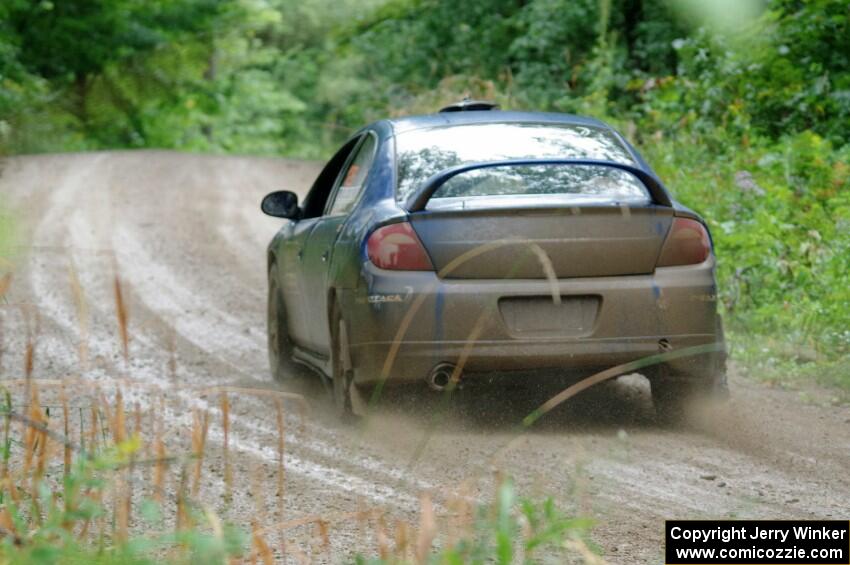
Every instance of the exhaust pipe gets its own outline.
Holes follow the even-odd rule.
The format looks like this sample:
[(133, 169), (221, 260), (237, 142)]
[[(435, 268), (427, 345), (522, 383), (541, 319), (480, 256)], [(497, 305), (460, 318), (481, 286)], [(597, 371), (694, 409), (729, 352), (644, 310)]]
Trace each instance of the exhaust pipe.
[[(427, 377), (428, 384), (431, 389), (439, 392), (444, 390), (449, 387), (455, 370), (455, 365), (448, 363), (440, 363), (433, 368)], [(460, 375), (457, 380), (460, 381)]]

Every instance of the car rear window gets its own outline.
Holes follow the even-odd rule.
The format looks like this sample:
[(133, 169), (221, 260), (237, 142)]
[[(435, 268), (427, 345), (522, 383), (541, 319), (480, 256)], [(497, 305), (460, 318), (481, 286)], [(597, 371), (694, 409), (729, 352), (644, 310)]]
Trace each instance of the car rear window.
[(651, 202), (651, 195), (641, 181), (628, 172), (614, 168), (596, 165), (509, 165), (471, 170), (452, 177), (436, 191), (429, 202), (428, 209), (454, 207), (457, 201), (464, 201), (462, 207), (487, 206), (517, 206), (545, 203), (571, 205), (585, 203), (645, 204)]
[(397, 199), (402, 203), (430, 176), (445, 169), (468, 163), (512, 159), (535, 158), (567, 158), (608, 160), (628, 164), (635, 164), (634, 158), (615, 135), (606, 129), (590, 126), (519, 123), (487, 123), (417, 129), (397, 134), (396, 141), (398, 176)]

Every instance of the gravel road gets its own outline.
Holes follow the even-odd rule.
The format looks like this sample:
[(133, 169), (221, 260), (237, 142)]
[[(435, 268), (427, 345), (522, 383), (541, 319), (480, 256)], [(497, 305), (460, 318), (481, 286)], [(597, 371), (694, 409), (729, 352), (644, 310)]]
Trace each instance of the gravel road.
[[(287, 409), (285, 518), (316, 515), (328, 517), (368, 507), (384, 507), (388, 516), (415, 521), (422, 493), (430, 493), (438, 507), (459, 488), (469, 488), (484, 499), (492, 493), (495, 472), (514, 477), (522, 493), (532, 496), (552, 493), (564, 507), (596, 519), (593, 537), (610, 563), (662, 563), (664, 518), (850, 518), (850, 408), (831, 403), (829, 391), (796, 392), (772, 388), (731, 374), (732, 403), (701, 415), (679, 431), (656, 425), (646, 383), (635, 375), (596, 388), (568, 402), (494, 457), (516, 434), (515, 425), (539, 398), (513, 390), (469, 391), (440, 418), (432, 417), (439, 402), (429, 396), (412, 399), (396, 393), (379, 413), (357, 427), (344, 427), (329, 414), (327, 392), (317, 377), (304, 373), (282, 386), (270, 380), (265, 340), (265, 246), (281, 222), (261, 215), (258, 202), (267, 191), (284, 188), (305, 191), (319, 169), (316, 163), (277, 159), (208, 156), (156, 151), (136, 151), (18, 157), (2, 161), (0, 205), (15, 218), (18, 235), (14, 253), (15, 273), (7, 304), (0, 310), (3, 333), (2, 379), (22, 376), (27, 326), (36, 337), (34, 377), (49, 378), (77, 375), (107, 387), (120, 377), (173, 392), (176, 398), (165, 410), (175, 438), (187, 425), (185, 405), (216, 409), (192, 389), (217, 384), (293, 391), (306, 396), (310, 407), (303, 432), (297, 411)], [(237, 480), (234, 501), (223, 514), (246, 527), (261, 513), (273, 511), (256, 490), (276, 464), (277, 429), (274, 407), (265, 399), (248, 396), (233, 399), (234, 423), (231, 439)], [(372, 537), (363, 523), (332, 523), (329, 548), (318, 548), (314, 528), (289, 529), (287, 540), (294, 553), (336, 563), (357, 550), (374, 551)], [(120, 275), (129, 307), (129, 364), (123, 362), (116, 324), (113, 275)], [(210, 472), (203, 489), (214, 499), (222, 490), (221, 472), (216, 469), (222, 436), (214, 424), (210, 431)], [(86, 320), (82, 323), (69, 279), (74, 272), (86, 298)], [(272, 500), (274, 478), (258, 489)], [(80, 341), (87, 347), (81, 363)]]

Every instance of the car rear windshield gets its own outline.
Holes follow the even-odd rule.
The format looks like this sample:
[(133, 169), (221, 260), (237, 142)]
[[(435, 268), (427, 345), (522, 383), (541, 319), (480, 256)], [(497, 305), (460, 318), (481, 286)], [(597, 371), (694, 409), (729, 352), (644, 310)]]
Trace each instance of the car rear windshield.
[[(398, 172), (398, 186), (396, 194), (398, 201), (403, 202), (427, 179), (434, 174), (446, 169), (467, 163), (528, 158), (566, 158), (607, 160), (628, 164), (635, 164), (634, 158), (615, 135), (606, 129), (588, 126), (523, 123), (487, 123), (417, 129), (397, 134), (396, 141)], [(439, 191), (434, 197), (460, 196), (457, 192), (441, 195)], [(484, 195), (479, 191), (476, 195)]]
[(651, 203), (651, 196), (641, 181), (628, 172), (610, 167), (594, 165), (550, 165), (509, 165), (471, 170), (452, 177), (435, 192), (428, 204), (429, 209), (492, 207), (511, 207), (548, 204), (555, 205), (594, 204), (606, 203), (643, 205)]

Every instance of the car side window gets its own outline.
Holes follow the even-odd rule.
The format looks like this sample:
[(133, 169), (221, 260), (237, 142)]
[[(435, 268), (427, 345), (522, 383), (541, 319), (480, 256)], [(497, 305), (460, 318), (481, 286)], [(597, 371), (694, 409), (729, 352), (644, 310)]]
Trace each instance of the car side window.
[(301, 218), (306, 219), (322, 216), (330, 196), (341, 171), (361, 138), (357, 137), (350, 140), (329, 160), (315, 181), (303, 203)]
[(375, 157), (377, 143), (375, 134), (367, 133), (363, 138), (346, 168), (339, 176), (335, 184), (335, 188), (327, 207), (326, 215), (338, 215), (350, 212), (357, 200), (362, 190)]

